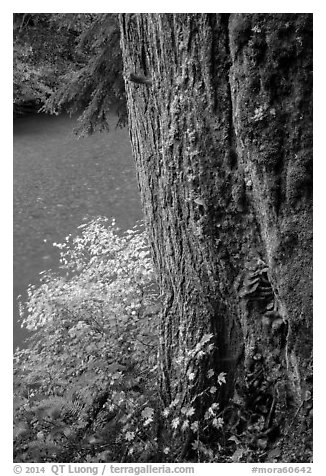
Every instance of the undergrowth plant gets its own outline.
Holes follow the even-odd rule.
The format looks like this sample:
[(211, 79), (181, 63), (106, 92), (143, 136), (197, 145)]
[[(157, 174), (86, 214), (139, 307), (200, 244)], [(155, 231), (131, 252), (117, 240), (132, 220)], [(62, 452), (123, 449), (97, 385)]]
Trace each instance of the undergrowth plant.
[(149, 397), (157, 400), (154, 374), (156, 369), (157, 339), (156, 333), (159, 304), (154, 273), (145, 234), (141, 225), (137, 225), (123, 234), (119, 234), (114, 222), (109, 225), (106, 219), (99, 218), (81, 226), (79, 235), (74, 238), (68, 236), (64, 243), (54, 244), (60, 249), (61, 273), (42, 272), (40, 286), (29, 286), (27, 302), (20, 304), (22, 325), (33, 332), (28, 347), (16, 351), (14, 358), (14, 417), (15, 459), (21, 461), (79, 461), (108, 459), (119, 461), (136, 439), (141, 446), (143, 439), (139, 431), (134, 435), (133, 427), (135, 419), (144, 419)]
[[(214, 349), (212, 334), (205, 334), (197, 345), (188, 351), (177, 364), (184, 369), (184, 385), (169, 406), (165, 407), (159, 393), (157, 352), (160, 302), (146, 234), (141, 224), (121, 234), (113, 221), (110, 225), (107, 219), (99, 218), (79, 227), (79, 233), (76, 237), (68, 236), (63, 243), (53, 244), (60, 249), (60, 273), (42, 272), (40, 284), (28, 287), (28, 300), (20, 303), (21, 325), (33, 332), (26, 348), (16, 350), (14, 357), (14, 459), (18, 462), (141, 462), (151, 461), (173, 462), (182, 460), (181, 441), (190, 436), (196, 461), (214, 461), (216, 456), (202, 438), (209, 431), (220, 432), (224, 424), (217, 400), (218, 389), (225, 381), (225, 374), (215, 375), (212, 369), (207, 372), (207, 388), (186, 405), (182, 389), (191, 385), (202, 362)], [(199, 422), (196, 408), (210, 401)]]

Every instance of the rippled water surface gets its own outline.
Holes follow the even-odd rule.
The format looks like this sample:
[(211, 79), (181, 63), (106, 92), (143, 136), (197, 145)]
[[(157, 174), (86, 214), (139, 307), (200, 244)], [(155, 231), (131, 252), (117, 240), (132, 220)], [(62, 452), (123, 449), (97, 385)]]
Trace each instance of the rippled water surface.
[(75, 234), (77, 226), (81, 224), (85, 217), (94, 217), (99, 215), (116, 218), (118, 226), (124, 229), (131, 227), (142, 216), (136, 178), (127, 129), (116, 129), (114, 118), (110, 134), (104, 133), (85, 138), (79, 139), (72, 133), (75, 121), (67, 116), (57, 116), (36, 115), (15, 120), (14, 125), (14, 317), (14, 345), (20, 345), (24, 334), (17, 323), (18, 316), (16, 299), (19, 294), (24, 294), (29, 283), (38, 283), (39, 272), (45, 269), (56, 269), (58, 265), (58, 250), (52, 246), (52, 242), (60, 242), (70, 233)]

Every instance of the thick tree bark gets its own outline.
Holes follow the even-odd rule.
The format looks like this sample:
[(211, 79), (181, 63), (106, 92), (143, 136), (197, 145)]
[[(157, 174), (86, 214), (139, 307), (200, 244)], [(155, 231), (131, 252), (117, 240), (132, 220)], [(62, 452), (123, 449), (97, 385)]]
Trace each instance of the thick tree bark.
[[(219, 395), (220, 403), (225, 405), (236, 389), (238, 398), (248, 407), (250, 399), (257, 414), (263, 406), (266, 434), (285, 420), (298, 435), (303, 431), (302, 416), (310, 411), (312, 332), (312, 137), (311, 86), (312, 64), (312, 20), (309, 14), (125, 14), (120, 16), (121, 35), (132, 146), (136, 165), (144, 212), (163, 299), (163, 307), (160, 324), (162, 377), (162, 395), (167, 405), (180, 391), (188, 402), (207, 387), (206, 371), (227, 372), (227, 384)], [(192, 363), (191, 372), (196, 375), (191, 384), (184, 379), (185, 355), (208, 333), (213, 333), (216, 350), (208, 357)], [(208, 397), (197, 407), (198, 417), (212, 401)], [(293, 401), (289, 408), (289, 395)]]

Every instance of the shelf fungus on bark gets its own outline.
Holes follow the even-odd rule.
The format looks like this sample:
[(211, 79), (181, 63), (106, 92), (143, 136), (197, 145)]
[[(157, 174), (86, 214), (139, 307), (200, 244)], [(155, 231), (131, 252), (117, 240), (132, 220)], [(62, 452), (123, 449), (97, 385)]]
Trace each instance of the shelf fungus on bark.
[(271, 306), (274, 301), (274, 293), (269, 280), (268, 275), (268, 266), (259, 257), (256, 262), (251, 262), (245, 272), (245, 274), (239, 294), (239, 298), (246, 300), (261, 301), (266, 303), (266, 309)]
[(130, 73), (128, 79), (130, 81), (139, 84), (143, 84), (149, 86), (153, 85), (152, 84), (152, 78), (149, 76), (139, 75), (133, 74), (135, 73)]
[(268, 268), (265, 262), (259, 258), (257, 260), (253, 260), (247, 265), (240, 289), (238, 292), (239, 298), (247, 303), (252, 302), (258, 302), (262, 315), (262, 324), (268, 333), (271, 329), (273, 334), (277, 333), (286, 323), (283, 319), (278, 308), (278, 302), (271, 285), (268, 275)]

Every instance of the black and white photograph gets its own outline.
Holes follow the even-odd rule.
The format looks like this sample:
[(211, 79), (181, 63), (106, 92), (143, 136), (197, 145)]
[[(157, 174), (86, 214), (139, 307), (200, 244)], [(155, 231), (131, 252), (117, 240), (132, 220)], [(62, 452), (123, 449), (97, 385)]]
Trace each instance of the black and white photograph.
[(287, 468), (289, 472), (312, 473), (313, 449), (313, 25), (314, 13), (21, 13), (12, 14), (13, 40), (13, 451), (14, 473), (41, 472), (40, 468), (51, 468), (47, 474), (112, 474), (114, 464), (140, 472), (163, 472), (196, 473), (196, 464), (250, 463), (257, 475), (261, 468)]

